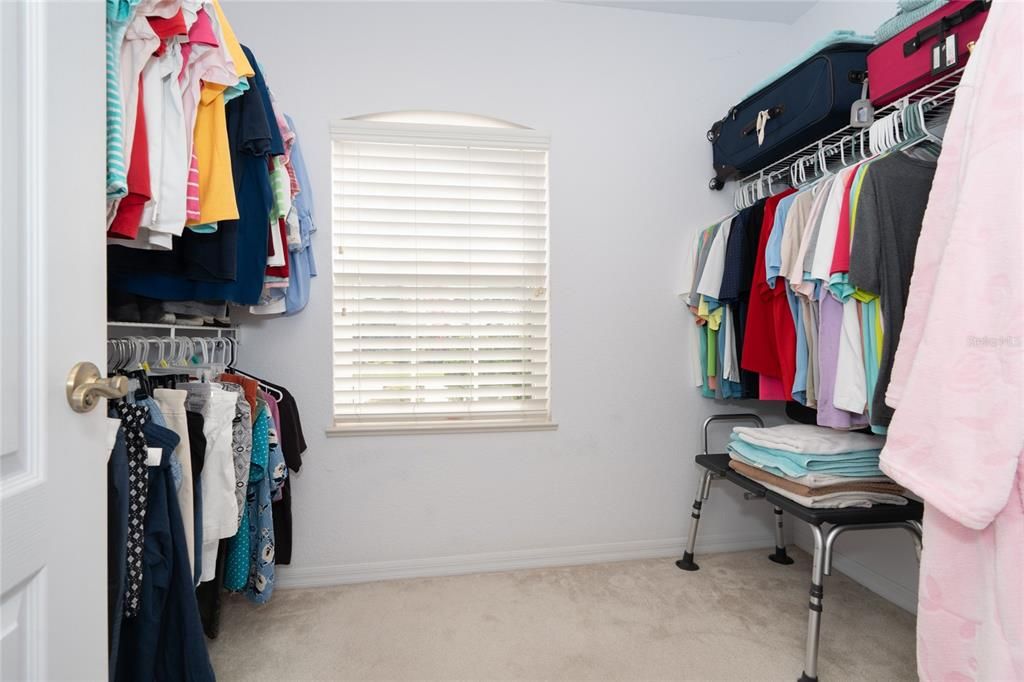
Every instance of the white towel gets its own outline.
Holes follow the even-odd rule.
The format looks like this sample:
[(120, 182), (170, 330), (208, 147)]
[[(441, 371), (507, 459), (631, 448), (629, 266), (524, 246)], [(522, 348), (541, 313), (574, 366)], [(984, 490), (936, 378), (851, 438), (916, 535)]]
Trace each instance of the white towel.
[(885, 438), (880, 436), (836, 430), (818, 426), (797, 424), (788, 424), (769, 428), (743, 427), (735, 427), (734, 432), (741, 440), (756, 446), (801, 454), (814, 454), (823, 455), (875, 450), (880, 450), (885, 444)]

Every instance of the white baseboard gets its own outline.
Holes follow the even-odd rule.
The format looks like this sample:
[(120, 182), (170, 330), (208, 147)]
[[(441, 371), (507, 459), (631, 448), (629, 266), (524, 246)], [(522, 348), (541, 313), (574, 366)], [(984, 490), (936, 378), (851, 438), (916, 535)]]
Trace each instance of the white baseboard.
[[(277, 567), (276, 588), (307, 588), (409, 578), (458, 575), (534, 568), (590, 564), (642, 559), (680, 557), (685, 543), (685, 538), (670, 538), (659, 540), (637, 541), (440, 557), (315, 567)], [(773, 543), (763, 532), (754, 536), (703, 536), (698, 540), (696, 553), (727, 552), (770, 547)]]

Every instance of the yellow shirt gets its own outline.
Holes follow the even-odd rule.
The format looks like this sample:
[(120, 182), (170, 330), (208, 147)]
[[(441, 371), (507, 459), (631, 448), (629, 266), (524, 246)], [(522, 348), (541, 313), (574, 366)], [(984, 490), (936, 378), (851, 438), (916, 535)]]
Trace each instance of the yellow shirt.
[(200, 219), (193, 224), (215, 223), (224, 220), (235, 220), (239, 217), (235, 195), (230, 151), (227, 132), (225, 106), (223, 95), (226, 86), (219, 84), (204, 82), (198, 107), (193, 142), (199, 176)]
[[(227, 85), (204, 81), (197, 111), (193, 145), (197, 161), (199, 181), (200, 220), (188, 224), (202, 224), (235, 219), (239, 217), (235, 194), (226, 123), (224, 92)], [(251, 77), (255, 74), (218, 2), (212, 0), (224, 45), (232, 61), (235, 72), (239, 78)]]
[(240, 44), (218, 1), (219, 0), (211, 0), (211, 4), (213, 5), (225, 44), (239, 77), (253, 77), (255, 74), (254, 70), (241, 48)]

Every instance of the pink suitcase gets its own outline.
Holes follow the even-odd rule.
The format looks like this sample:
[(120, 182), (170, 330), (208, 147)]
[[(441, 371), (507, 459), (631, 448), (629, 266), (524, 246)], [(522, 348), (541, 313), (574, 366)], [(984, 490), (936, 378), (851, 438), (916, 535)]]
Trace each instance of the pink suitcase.
[(961, 67), (965, 64), (986, 20), (991, 0), (950, 0), (950, 2), (875, 48), (867, 54), (869, 96), (873, 104), (880, 106), (888, 104), (926, 85), (946, 72)]

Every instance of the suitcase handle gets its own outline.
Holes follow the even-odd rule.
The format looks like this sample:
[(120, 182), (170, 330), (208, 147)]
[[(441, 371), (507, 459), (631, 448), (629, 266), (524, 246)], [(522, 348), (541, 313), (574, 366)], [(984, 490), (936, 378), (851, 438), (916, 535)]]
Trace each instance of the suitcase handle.
[(981, 13), (989, 10), (992, 0), (975, 0), (962, 9), (947, 16), (921, 30), (912, 38), (904, 43), (903, 50), (904, 56), (908, 57), (921, 48), (922, 44), (929, 39), (945, 35), (952, 28), (968, 20)]
[[(785, 105), (779, 104), (767, 110), (769, 119), (778, 117), (780, 115), (785, 112)], [(756, 119), (742, 129), (741, 134), (743, 136), (748, 136), (755, 132), (757, 124)]]

